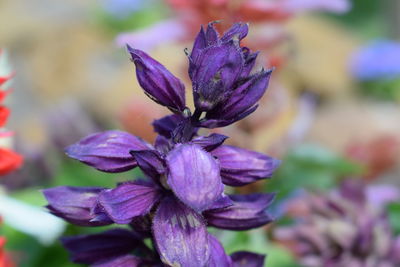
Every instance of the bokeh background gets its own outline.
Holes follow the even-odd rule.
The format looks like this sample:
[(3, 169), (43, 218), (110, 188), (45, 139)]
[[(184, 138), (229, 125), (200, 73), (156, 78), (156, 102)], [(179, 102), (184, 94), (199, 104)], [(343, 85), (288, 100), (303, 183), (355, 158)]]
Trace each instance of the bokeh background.
[(229, 252), (242, 248), (268, 254), (267, 266), (300, 266), (301, 257), (274, 234), (281, 225), (291, 225), (300, 208), (289, 207), (292, 200), (311, 193), (326, 194), (335, 190), (344, 180), (356, 179), (369, 188), (383, 188), (378, 195), (390, 194), (391, 198), (380, 207), (389, 219), (393, 235), (400, 231), (400, 199), (400, 169), (400, 2), (396, 0), (313, 1), (305, 0), (214, 1), (156, 0), (2, 0), (0, 4), (0, 74), (14, 73), (13, 80), (6, 85), (12, 89), (5, 103), (12, 112), (6, 127), (15, 134), (1, 141), (1, 146), (11, 147), (25, 158), (21, 168), (0, 178), (0, 214), (2, 221), (0, 233), (7, 241), (4, 250), (16, 266), (49, 267), (79, 266), (69, 262), (68, 257), (58, 240), (60, 236), (98, 231), (71, 226), (46, 213), (44, 200), (40, 192), (43, 188), (59, 185), (90, 186), (110, 186), (140, 174), (136, 171), (117, 176), (101, 173), (67, 158), (63, 153), (64, 147), (91, 133), (107, 129), (123, 129), (152, 142), (155, 136), (150, 125), (152, 120), (168, 113), (145, 96), (137, 83), (134, 68), (125, 49), (127, 43), (151, 54), (185, 82), (187, 90), (191, 89), (186, 69), (188, 64), (184, 49), (191, 48), (191, 43), (201, 24), (205, 25), (209, 21), (221, 20), (217, 27), (222, 31), (236, 21), (250, 22), (250, 33), (245, 45), (261, 52), (258, 66), (276, 67), (270, 86), (257, 111), (247, 119), (224, 130), (233, 144), (267, 153), (281, 159), (283, 163), (272, 179), (245, 188), (243, 192), (260, 191), (278, 192), (274, 210), (276, 222), (266, 229), (237, 233), (217, 233)]

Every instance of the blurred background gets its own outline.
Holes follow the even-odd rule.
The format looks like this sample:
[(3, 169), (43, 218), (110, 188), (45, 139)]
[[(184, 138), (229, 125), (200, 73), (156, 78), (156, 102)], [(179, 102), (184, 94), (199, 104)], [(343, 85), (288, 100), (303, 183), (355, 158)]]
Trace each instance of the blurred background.
[[(112, 187), (115, 183), (140, 175), (137, 171), (116, 175), (101, 173), (67, 158), (63, 152), (63, 148), (91, 133), (107, 129), (123, 129), (152, 142), (156, 138), (149, 123), (169, 112), (146, 98), (137, 83), (134, 68), (125, 49), (126, 44), (147, 51), (186, 83), (187, 95), (191, 98), (185, 48), (191, 49), (193, 39), (201, 26), (211, 21), (222, 20), (217, 26), (221, 32), (237, 21), (250, 22), (250, 33), (244, 45), (261, 52), (258, 62), (259, 67), (276, 67), (270, 86), (257, 111), (244, 121), (219, 131), (231, 137), (228, 142), (275, 156), (284, 161), (273, 179), (246, 187), (243, 192), (257, 191), (278, 192), (274, 210), (277, 221), (266, 229), (238, 233), (216, 232), (229, 252), (242, 249), (268, 254), (266, 266), (326, 266), (326, 254), (344, 261), (333, 266), (365, 266), (378, 267), (381, 260), (400, 267), (400, 261), (393, 256), (393, 251), (400, 248), (400, 190), (400, 2), (395, 0), (98, 0), (81, 1), (77, 0), (2, 0), (0, 4), (0, 76), (12, 78), (0, 87), (8, 92), (3, 104), (12, 112), (6, 125), (2, 127), (0, 146), (15, 151), (24, 158), (19, 168), (0, 177), (0, 266), (55, 267), (73, 266), (58, 240), (59, 236), (98, 231), (69, 225), (46, 213), (40, 189), (60, 185)], [(361, 252), (339, 238), (345, 234), (356, 237), (370, 236)], [(347, 207), (333, 214), (327, 211), (337, 201)], [(357, 265), (362, 258), (372, 258), (371, 265)], [(385, 228), (385, 243), (374, 233)], [(347, 189), (359, 195), (362, 201), (348, 197)], [(361, 209), (365, 218), (361, 223), (356, 214)], [(376, 218), (384, 216), (385, 222), (377, 224)]]

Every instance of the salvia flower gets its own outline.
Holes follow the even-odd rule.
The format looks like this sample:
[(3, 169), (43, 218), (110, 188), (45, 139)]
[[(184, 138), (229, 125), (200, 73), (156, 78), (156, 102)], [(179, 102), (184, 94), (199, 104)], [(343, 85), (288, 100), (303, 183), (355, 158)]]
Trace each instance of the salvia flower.
[(308, 267), (318, 267), (322, 266), (333, 267), (349, 266), (354, 267), (389, 267), (400, 266), (399, 247), (400, 237), (394, 236), (383, 208), (383, 204), (398, 199), (398, 195), (393, 194), (392, 188), (381, 189), (367, 188), (358, 181), (354, 180), (349, 180), (344, 182), (338, 190), (326, 195), (311, 195), (303, 199), (296, 199), (294, 204), (298, 207), (303, 205), (303, 215), (293, 216), (297, 221), (293, 227), (279, 228), (276, 233), (276, 237), (287, 244), (297, 256), (301, 264)]
[[(262, 70), (251, 74), (256, 55), (240, 45), (240, 40), (246, 36), (248, 29), (246, 24), (238, 23), (220, 37), (211, 22), (206, 31), (201, 29), (189, 58), (196, 110), (192, 113), (186, 106), (184, 84), (158, 62), (142, 51), (127, 47), (134, 63), (139, 83), (150, 98), (159, 104), (168, 108), (173, 114), (154, 121), (153, 126), (158, 135), (153, 145), (127, 133), (119, 131), (107, 131), (91, 135), (66, 149), (66, 154), (103, 172), (122, 172), (138, 167), (147, 178), (120, 183), (113, 189), (93, 187), (80, 188), (64, 186), (43, 190), (49, 203), (47, 207), (51, 213), (77, 225), (86, 226), (97, 226), (113, 224), (130, 225), (131, 230), (113, 230), (96, 235), (65, 238), (64, 244), (71, 253), (73, 261), (96, 266), (137, 266), (144, 264), (151, 266), (180, 266), (184, 267), (215, 266), (263, 266), (264, 256), (243, 251), (227, 256), (222, 246), (216, 238), (208, 233), (207, 226), (232, 230), (246, 230), (262, 226), (274, 220), (266, 210), (274, 199), (274, 194), (262, 193), (243, 195), (225, 195), (225, 185), (240, 186), (270, 177), (279, 164), (278, 160), (256, 152), (223, 144), (227, 136), (214, 133), (207, 136), (197, 135), (200, 127), (219, 127), (233, 123), (254, 111), (258, 100), (266, 90), (271, 72)], [(148, 248), (142, 241), (146, 238), (151, 238), (155, 251)]]

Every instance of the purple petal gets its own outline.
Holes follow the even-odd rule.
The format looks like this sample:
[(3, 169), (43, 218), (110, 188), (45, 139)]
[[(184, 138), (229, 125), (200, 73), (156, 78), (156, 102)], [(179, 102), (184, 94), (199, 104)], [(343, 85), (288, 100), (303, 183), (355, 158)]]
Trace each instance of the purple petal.
[(196, 108), (202, 111), (207, 111), (211, 110), (225, 98), (238, 77), (244, 63), (244, 60), (239, 49), (234, 44), (228, 44), (221, 46), (212, 46), (203, 50), (194, 63), (195, 65), (192, 76), (193, 88), (193, 94)]
[(136, 248), (143, 248), (144, 246), (141, 239), (138, 238), (133, 232), (122, 229), (114, 229), (99, 234), (75, 236), (71, 237), (65, 237), (61, 240), (63, 244), (70, 253), (72, 261), (76, 263), (89, 264), (110, 260), (116, 257), (129, 253)]
[(231, 253), (231, 258), (233, 262), (233, 267), (264, 267), (265, 255), (258, 254), (244, 251), (240, 251), (232, 254)]
[(233, 205), (234, 203), (228, 195), (223, 194), (220, 198), (211, 205), (208, 210), (212, 210), (223, 209)]
[(161, 64), (142, 51), (131, 48), (128, 44), (128, 50), (132, 57), (132, 61), (135, 63), (138, 82), (148, 96), (153, 100), (161, 105), (165, 106), (175, 112), (178, 111), (183, 111), (185, 107), (185, 89), (183, 83), (170, 72)]
[(219, 40), (219, 35), (217, 31), (214, 26), (215, 22), (212, 22), (208, 24), (206, 32), (207, 46), (213, 46), (218, 44)]
[(251, 53), (250, 49), (246, 47), (242, 47), (242, 53), (245, 60), (245, 62), (241, 73), (240, 78), (245, 78), (250, 74), (252, 70), (255, 65), (259, 52)]
[(141, 170), (148, 176), (156, 180), (159, 176), (165, 172), (165, 166), (164, 161), (159, 153), (155, 150), (141, 150), (137, 151), (132, 151), (130, 152), (132, 156), (133, 156)]
[(215, 118), (229, 120), (250, 109), (257, 103), (264, 94), (267, 89), (271, 75), (272, 71), (273, 70), (265, 71), (264, 70), (260, 72), (255, 74), (237, 87), (233, 93), (229, 98), (224, 104), (208, 113), (207, 114), (207, 118), (211, 119)]
[(103, 190), (99, 195), (99, 203), (104, 209), (107, 214), (115, 223), (122, 224), (127, 224), (132, 221), (133, 217), (142, 216), (148, 213), (155, 203), (160, 199), (161, 195), (156, 187), (152, 183), (136, 182), (127, 182), (121, 184), (114, 189)]
[(151, 146), (139, 138), (131, 135), (125, 132), (113, 130), (114, 131), (107, 131), (91, 135), (83, 139), (77, 143), (66, 148), (66, 154), (70, 157), (76, 159), (104, 172), (121, 172), (129, 170), (137, 166), (136, 162), (129, 152), (133, 150), (149, 149)]
[(181, 115), (175, 114), (171, 115), (169, 115), (162, 118), (154, 121), (152, 124), (154, 128), (155, 132), (159, 134), (168, 138), (172, 138), (172, 133), (184, 119)]
[(227, 136), (215, 133), (212, 134), (208, 136), (201, 136), (193, 139), (191, 142), (200, 146), (205, 150), (207, 151), (211, 151), (215, 149), (221, 145), (228, 137)]
[(205, 223), (203, 219), (199, 214), (173, 198), (165, 198), (161, 203), (155, 215), (153, 222), (153, 229), (154, 237), (158, 251), (164, 264), (171, 266), (179, 266), (192, 267), (207, 266), (210, 256), (210, 250), (207, 231)]
[(231, 118), (225, 119), (203, 119), (203, 121), (201, 121), (201, 127), (210, 128), (226, 127), (227, 126), (246, 117), (255, 111), (258, 107), (258, 105), (256, 105), (242, 113), (238, 114), (235, 116)]
[(243, 39), (247, 36), (249, 29), (248, 24), (246, 23), (235, 23), (229, 30), (225, 32), (221, 39), (222, 42), (227, 42), (232, 40), (237, 41), (235, 40), (239, 41)]
[(214, 202), (220, 198), (223, 191), (223, 185), (221, 181), (219, 165), (215, 159), (208, 153), (203, 150), (200, 146), (193, 144), (185, 144), (179, 145), (171, 151), (167, 157), (167, 163), (169, 170), (167, 182), (174, 192), (177, 197), (184, 203), (197, 211), (201, 211), (206, 209), (211, 206)]
[(232, 186), (242, 186), (256, 181), (262, 179), (271, 177), (274, 172), (280, 165), (280, 161), (264, 154), (232, 146), (224, 145), (212, 150), (211, 154), (219, 160), (221, 169), (221, 175), (223, 183)]
[(155, 149), (161, 153), (161, 154), (165, 155), (173, 148), (173, 144), (172, 140), (165, 137), (161, 135), (158, 135), (156, 138), (154, 145)]
[(232, 267), (232, 261), (230, 257), (226, 254), (224, 249), (222, 245), (214, 236), (210, 235), (209, 236), (209, 241), (211, 254), (209, 263), (208, 264), (209, 267)]
[(97, 216), (90, 211), (96, 206), (98, 195), (105, 188), (89, 187), (73, 187), (62, 186), (43, 190), (43, 194), (49, 203), (47, 207), (51, 213), (66, 220), (71, 223), (82, 226), (99, 226), (111, 224), (113, 222), (108, 218), (104, 216), (101, 220), (91, 221)]
[(270, 205), (274, 198), (275, 194), (268, 194), (256, 193), (258, 194), (242, 195), (231, 195), (230, 197), (234, 203), (233, 205), (224, 209), (210, 210), (203, 213), (209, 225), (212, 226), (223, 229), (234, 230), (247, 230), (265, 225), (273, 220), (270, 215), (266, 212), (266, 208)]
[(92, 267), (137, 267), (142, 266), (143, 262), (141, 259), (132, 255), (126, 255), (115, 258), (111, 259), (113, 260), (108, 260), (104, 262), (94, 264)]

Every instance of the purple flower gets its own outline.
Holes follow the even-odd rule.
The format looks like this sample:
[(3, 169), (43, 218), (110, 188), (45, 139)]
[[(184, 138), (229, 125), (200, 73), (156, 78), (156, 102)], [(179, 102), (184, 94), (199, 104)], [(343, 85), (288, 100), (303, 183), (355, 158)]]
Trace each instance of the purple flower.
[[(134, 62), (139, 83), (150, 98), (176, 113), (153, 122), (154, 130), (159, 134), (153, 146), (136, 137), (122, 131), (108, 131), (91, 135), (66, 149), (67, 155), (101, 171), (110, 172), (122, 172), (138, 167), (148, 179), (123, 182), (114, 189), (61, 187), (43, 190), (49, 203), (48, 208), (54, 214), (78, 225), (89, 226), (107, 225), (113, 223), (130, 225), (133, 234), (127, 233), (120, 244), (115, 244), (116, 237), (114, 232), (69, 239), (65, 244), (76, 262), (90, 264), (94, 266), (137, 266), (141, 264), (156, 266), (163, 264), (170, 266), (263, 266), (264, 257), (256, 254), (241, 252), (230, 256), (226, 255), (222, 246), (207, 230), (208, 226), (233, 230), (246, 230), (265, 225), (273, 220), (267, 211), (275, 194), (224, 195), (225, 185), (240, 186), (270, 177), (279, 164), (278, 160), (259, 153), (240, 148), (222, 145), (227, 137), (216, 133), (205, 136), (197, 135), (200, 127), (218, 127), (227, 125), (251, 113), (256, 107), (256, 103), (265, 91), (268, 83), (270, 72), (261, 71), (250, 75), (256, 55), (245, 48), (240, 47), (239, 41), (247, 35), (248, 28), (246, 24), (237, 23), (220, 38), (212, 23), (208, 25), (207, 31), (201, 30), (189, 59), (196, 110), (192, 113), (185, 105), (185, 92), (182, 82), (174, 76), (162, 65), (140, 50), (128, 48)], [(146, 250), (139, 238), (151, 238), (156, 251)], [(137, 248), (147, 252), (140, 254), (136, 253)]]
[(399, 78), (400, 76), (400, 43), (387, 40), (381, 40), (379, 41), (375, 41), (359, 49), (353, 56), (350, 63), (351, 71), (354, 77), (362, 81), (381, 80)]
[(354, 266), (400, 266), (398, 238), (394, 236), (386, 215), (381, 206), (379, 207), (372, 203), (373, 199), (369, 199), (365, 186), (361, 182), (354, 180), (346, 180), (338, 190), (325, 195), (311, 195), (293, 200), (297, 204), (303, 203), (308, 210), (301, 216), (296, 216), (294, 225), (290, 227), (278, 228), (275, 234), (277, 238), (290, 244), (293, 251), (299, 258), (299, 262), (305, 266), (327, 266), (331, 267)]

